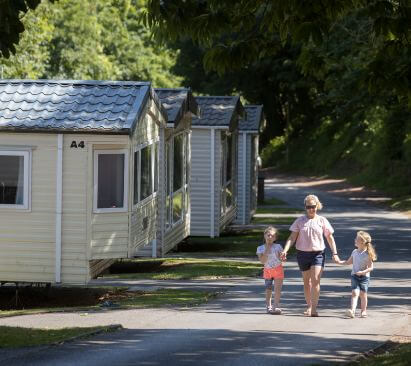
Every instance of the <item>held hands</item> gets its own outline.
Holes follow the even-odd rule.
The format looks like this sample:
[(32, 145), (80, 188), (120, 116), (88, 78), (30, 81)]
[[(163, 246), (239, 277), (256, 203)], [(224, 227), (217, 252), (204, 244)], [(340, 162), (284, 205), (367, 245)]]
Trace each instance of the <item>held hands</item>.
[(337, 264), (344, 264), (344, 261), (341, 261), (338, 255), (336, 255), (332, 257), (334, 262)]
[(279, 256), (280, 260), (284, 262), (287, 260), (287, 253), (286, 251), (282, 251)]

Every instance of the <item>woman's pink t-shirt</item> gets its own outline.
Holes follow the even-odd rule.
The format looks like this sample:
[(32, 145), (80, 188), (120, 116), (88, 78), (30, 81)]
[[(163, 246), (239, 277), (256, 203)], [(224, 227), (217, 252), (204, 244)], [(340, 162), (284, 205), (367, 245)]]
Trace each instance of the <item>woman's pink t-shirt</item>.
[(325, 249), (325, 247), (323, 235), (328, 236), (334, 233), (334, 229), (326, 218), (322, 216), (318, 215), (311, 219), (305, 215), (296, 219), (290, 227), (290, 231), (299, 233), (296, 243), (296, 249), (303, 251), (321, 251)]

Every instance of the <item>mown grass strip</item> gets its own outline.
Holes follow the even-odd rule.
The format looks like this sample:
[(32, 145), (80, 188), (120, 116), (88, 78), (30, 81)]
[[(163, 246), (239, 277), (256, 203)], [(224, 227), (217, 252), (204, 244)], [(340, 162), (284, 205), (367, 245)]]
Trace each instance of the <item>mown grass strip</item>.
[(279, 214), (303, 214), (303, 211), (295, 208), (285, 207), (275, 207), (265, 206), (261, 206), (257, 208), (256, 213), (257, 214), (274, 214), (272, 215)]
[(206, 291), (200, 291), (177, 289), (158, 289), (157, 291), (145, 292), (140, 293), (139, 296), (131, 296), (130, 298), (119, 301), (118, 304), (123, 308), (152, 307), (160, 307), (171, 306), (186, 307), (197, 306), (204, 303), (217, 296), (218, 292)]
[(278, 225), (290, 225), (294, 222), (296, 218), (294, 217), (260, 217), (256, 216), (258, 217), (253, 217), (252, 222), (254, 224), (263, 224), (275, 226)]
[(277, 198), (273, 197), (271, 198), (266, 198), (264, 201), (263, 206), (270, 205), (286, 205), (286, 202)]
[[(244, 276), (256, 276), (261, 271), (262, 265), (257, 262), (223, 261), (210, 260), (206, 259), (168, 258), (167, 259), (149, 260), (128, 260), (120, 262), (119, 267), (112, 266), (111, 272), (114, 268), (117, 273), (108, 275), (104, 277), (126, 279), (176, 280), (193, 279), (214, 279), (227, 277)], [(121, 267), (122, 262), (129, 268), (126, 269), (128, 273), (124, 273)], [(132, 274), (132, 265), (136, 270)]]
[[(229, 257), (255, 257), (256, 253), (256, 249), (263, 241), (263, 228), (257, 229), (235, 232), (228, 232), (217, 238), (203, 237), (189, 237), (184, 242), (180, 243), (174, 251), (176, 253), (193, 253), (210, 256)], [(279, 230), (277, 241), (285, 241), (289, 234), (288, 230)]]
[[(210, 299), (218, 295), (218, 292), (186, 289), (159, 289), (151, 291), (130, 291), (126, 288), (115, 288), (104, 294), (98, 303), (87, 306), (70, 306), (69, 299), (66, 307), (38, 307), (30, 309), (18, 310), (6, 310), (0, 311), (0, 318), (5, 317), (53, 312), (83, 312), (105, 310), (150, 307), (176, 306), (183, 307), (195, 306), (206, 302)], [(127, 278), (131, 278), (127, 275), (123, 276)]]
[(102, 332), (110, 332), (117, 329), (109, 326), (104, 326), (81, 328), (46, 329), (25, 328), (19, 327), (0, 326), (0, 348), (13, 348), (45, 345), (62, 342), (73, 339), (73, 338), (90, 336)]
[(407, 366), (410, 364), (411, 356), (411, 343), (403, 343), (391, 348), (387, 350), (383, 353), (374, 355), (350, 363), (346, 366)]

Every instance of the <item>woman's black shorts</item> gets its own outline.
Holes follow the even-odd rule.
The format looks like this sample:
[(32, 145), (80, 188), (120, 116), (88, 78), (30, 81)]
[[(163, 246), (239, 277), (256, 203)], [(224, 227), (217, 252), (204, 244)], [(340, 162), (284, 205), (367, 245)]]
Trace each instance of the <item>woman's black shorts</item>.
[(297, 250), (297, 260), (300, 270), (301, 271), (305, 271), (309, 270), (312, 266), (319, 266), (324, 267), (325, 263), (325, 251), (309, 251), (311, 252)]

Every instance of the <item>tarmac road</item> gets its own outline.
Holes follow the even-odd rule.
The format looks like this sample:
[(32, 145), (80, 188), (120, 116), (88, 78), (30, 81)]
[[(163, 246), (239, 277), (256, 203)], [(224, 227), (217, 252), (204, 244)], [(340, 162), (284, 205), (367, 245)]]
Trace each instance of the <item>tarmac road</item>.
[[(401, 214), (385, 211), (357, 202), (283, 180), (266, 180), (266, 195), (280, 198), (294, 207), (302, 207), (303, 199), (307, 193), (317, 193), (325, 206), (322, 214), (328, 218), (336, 230), (335, 235), (340, 258), (345, 259), (352, 252), (355, 232), (360, 229), (370, 231), (374, 239), (379, 257), (372, 275), (369, 297), (369, 318), (345, 319), (344, 312), (350, 302), (350, 268), (334, 265), (328, 255), (326, 269), (323, 276), (318, 319), (303, 317), (304, 304), (301, 277), (293, 257), (286, 263), (282, 302), (283, 316), (265, 315), (264, 300), (264, 290), (261, 279), (236, 279), (214, 282), (207, 281), (167, 282), (171, 287), (216, 288), (220, 287), (228, 289), (225, 295), (203, 306), (187, 310), (154, 309), (124, 310), (90, 313), (74, 313), (44, 314), (0, 319), (0, 325), (58, 328), (72, 326), (87, 326), (103, 324), (121, 324), (125, 329), (114, 333), (101, 335), (56, 346), (14, 350), (0, 350), (0, 365), (190, 365), (300, 365), (341, 363), (364, 351), (374, 348), (394, 335), (411, 336), (409, 324), (411, 263), (411, 221)], [(124, 281), (130, 285), (143, 286), (143, 281)], [(164, 280), (156, 285), (164, 286)]]

